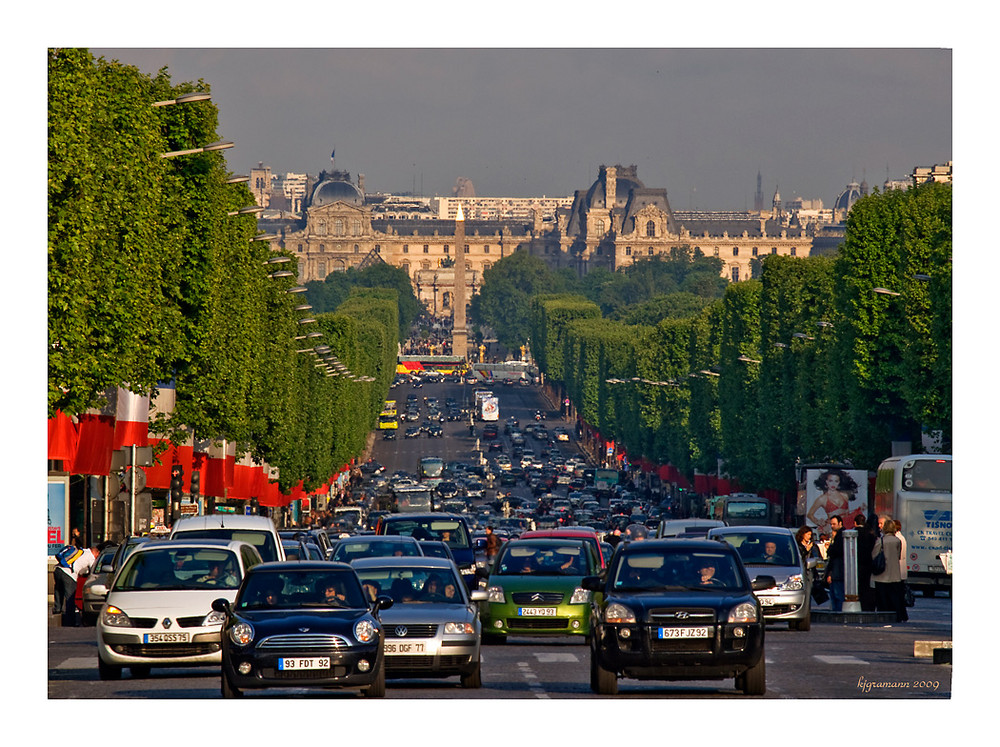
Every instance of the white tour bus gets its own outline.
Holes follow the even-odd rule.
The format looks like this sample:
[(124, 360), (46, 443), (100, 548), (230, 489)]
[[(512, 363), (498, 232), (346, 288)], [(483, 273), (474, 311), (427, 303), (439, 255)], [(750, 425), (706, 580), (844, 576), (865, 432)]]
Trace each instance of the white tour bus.
[(879, 515), (888, 515), (902, 524), (902, 533), (907, 545), (907, 579), (910, 586), (931, 596), (938, 589), (951, 591), (950, 568), (946, 569), (942, 556), (952, 551), (952, 455), (915, 454), (887, 458), (881, 463), (876, 474), (874, 509)]

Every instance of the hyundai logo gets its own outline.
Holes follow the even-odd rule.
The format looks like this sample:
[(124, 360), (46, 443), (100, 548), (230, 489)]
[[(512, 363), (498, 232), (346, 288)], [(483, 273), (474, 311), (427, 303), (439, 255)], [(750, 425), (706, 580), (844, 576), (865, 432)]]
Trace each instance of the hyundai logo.
[(689, 618), (689, 613), (685, 611), (679, 611), (674, 614), (674, 617), (681, 620)]
[(397, 637), (405, 637), (408, 633), (407, 627), (401, 625), (395, 628), (395, 633)]

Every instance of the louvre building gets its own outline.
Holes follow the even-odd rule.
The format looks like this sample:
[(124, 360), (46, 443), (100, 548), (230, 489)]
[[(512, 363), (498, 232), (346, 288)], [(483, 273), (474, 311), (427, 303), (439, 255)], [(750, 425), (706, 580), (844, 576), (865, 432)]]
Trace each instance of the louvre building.
[(809, 256), (817, 226), (811, 223), (801, 225), (797, 214), (786, 215), (776, 190), (770, 212), (719, 212), (673, 211), (664, 188), (647, 188), (638, 178), (636, 166), (601, 166), (597, 180), (585, 190), (575, 192), (570, 208), (556, 208), (554, 217), (535, 210), (531, 219), (466, 220), (463, 246), (455, 246), (455, 221), (408, 217), (385, 217), (366, 205), (363, 175), (355, 185), (343, 171), (324, 176), (307, 197), (301, 218), (260, 219), (261, 230), (277, 236), (272, 248), (283, 251), (297, 262), (298, 282), (324, 279), (329, 274), (382, 261), (406, 269), (419, 299), (435, 314), (450, 313), (454, 280), (452, 267), (459, 258), (466, 263), (467, 299), (481, 283), (484, 270), (515, 251), (531, 252), (555, 269), (568, 267), (582, 275), (597, 267), (614, 270), (679, 247), (689, 247), (722, 259), (722, 275), (733, 282), (751, 278), (758, 267), (754, 260), (769, 254)]

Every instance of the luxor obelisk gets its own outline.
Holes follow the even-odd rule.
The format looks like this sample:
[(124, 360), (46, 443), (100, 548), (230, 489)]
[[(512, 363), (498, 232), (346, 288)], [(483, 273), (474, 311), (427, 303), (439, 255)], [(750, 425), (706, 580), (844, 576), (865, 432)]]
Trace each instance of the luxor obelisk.
[(468, 358), (468, 334), (466, 326), (466, 264), (464, 256), (465, 236), (465, 220), (461, 204), (459, 204), (455, 225), (453, 322), (452, 339), (452, 355)]

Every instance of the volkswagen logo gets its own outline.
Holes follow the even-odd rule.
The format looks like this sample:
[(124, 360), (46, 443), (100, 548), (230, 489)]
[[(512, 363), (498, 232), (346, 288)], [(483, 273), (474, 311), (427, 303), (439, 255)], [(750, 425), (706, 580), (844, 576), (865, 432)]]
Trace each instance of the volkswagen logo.
[(164, 618), (162, 622), (162, 624), (163, 628), (167, 629), (171, 627), (172, 623), (171, 619), (169, 618)]
[(395, 628), (395, 633), (397, 637), (405, 637), (408, 633), (408, 629), (404, 626), (400, 625)]

